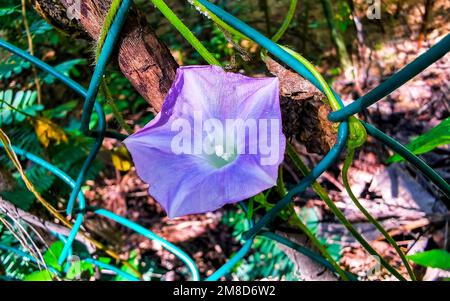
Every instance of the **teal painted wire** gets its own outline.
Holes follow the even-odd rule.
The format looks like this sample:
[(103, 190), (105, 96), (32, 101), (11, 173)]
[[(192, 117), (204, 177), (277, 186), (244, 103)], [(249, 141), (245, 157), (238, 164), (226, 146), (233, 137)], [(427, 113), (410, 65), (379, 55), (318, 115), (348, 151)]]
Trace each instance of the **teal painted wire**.
[(62, 251), (58, 259), (58, 264), (61, 265), (65, 262), (68, 257), (70, 257), (71, 252), (73, 243), (79, 231), (84, 220), (84, 214), (79, 212), (70, 232), (67, 240), (64, 244), (63, 250)]
[[(88, 98), (88, 93), (78, 84), (58, 72), (53, 68), (32, 56), (29, 55), (22, 50), (4, 41), (0, 40), (0, 46), (8, 50), (21, 56), (37, 66), (53, 75), (75, 90), (80, 94)], [(140, 226), (129, 221), (130, 225), (134, 227), (133, 229), (138, 229), (143, 231), (142, 236), (150, 237), (164, 245), (187, 264), (189, 269), (191, 272), (193, 280), (198, 280), (200, 279), (198, 271), (192, 259), (180, 249), (152, 233), (148, 230)], [(101, 116), (104, 115), (102, 108), (96, 101), (94, 106), (99, 116), (99, 125), (105, 124), (104, 119), (102, 120)], [(40, 164), (52, 171), (56, 171), (58, 168), (43, 160), (39, 160)], [(64, 253), (61, 253), (62, 257), (67, 257), (71, 244), (72, 243), (66, 243), (64, 249)], [(73, 239), (78, 231), (74, 226), (69, 237), (68, 242)], [(105, 130), (101, 128), (100, 133), (95, 142), (103, 140), (102, 130)], [(66, 184), (77, 186), (77, 183), (72, 181)], [(68, 206), (68, 214), (70, 214), (72, 205)], [(89, 156), (95, 156), (95, 152), (91, 151)], [(30, 160), (35, 159), (35, 156), (28, 156)], [(79, 189), (76, 195), (82, 195)], [(100, 115), (96, 108), (100, 107)], [(105, 214), (109, 214), (105, 211), (100, 211)], [(79, 222), (76, 226), (82, 225)], [(114, 216), (118, 219), (122, 217)], [(95, 146), (99, 146), (97, 142)], [(16, 147), (15, 150), (19, 150)]]
[(20, 281), (20, 279), (17, 279), (12, 277), (1, 275), (0, 276), (0, 281)]
[[(35, 155), (20, 148), (13, 146), (12, 147), (12, 148), (17, 155), (22, 156), (27, 159), (41, 166), (49, 171), (55, 175), (59, 178), (65, 183), (71, 187), (75, 186), (75, 181), (63, 171), (54, 165), (47, 161)], [(80, 202), (85, 204), (85, 200), (84, 195), (80, 192), (78, 196)], [(0, 147), (5, 147), (2, 145), (0, 145)]]
[[(260, 236), (274, 240), (284, 245), (297, 251), (314, 260), (325, 267), (335, 272), (334, 267), (323, 257), (321, 255), (314, 252), (305, 247), (301, 246), (294, 242), (277, 234), (268, 231), (264, 231), (259, 234)], [(220, 279), (220, 277), (225, 276), (229, 271), (230, 267), (233, 267), (249, 252), (254, 241), (254, 237), (246, 242), (242, 248), (233, 256), (234, 260), (228, 263), (227, 266), (219, 268), (213, 275), (206, 279), (208, 281), (215, 281)], [(346, 274), (351, 281), (357, 281), (356, 276), (352, 274), (347, 272)], [(247, 207), (244, 202), (240, 202), (239, 205), (243, 209), (244, 213), (247, 213)], [(252, 217), (247, 219), (250, 229), (254, 224)]]
[[(78, 176), (74, 187), (70, 195), (66, 210), (68, 216), (70, 216), (72, 213), (75, 201), (81, 189), (81, 187), (84, 182), (86, 174), (99, 151), (102, 145), (105, 136), (106, 124), (105, 116), (102, 110), (101, 114), (98, 114), (99, 128), (98, 137), (95, 138), (95, 141), (93, 146), (89, 152), (88, 156), (84, 162)], [(84, 209), (83, 207), (79, 209)]]
[(121, 224), (126, 227), (131, 229), (144, 236), (161, 244), (165, 248), (171, 252), (184, 262), (187, 266), (190, 271), (191, 275), (193, 281), (199, 281), (200, 277), (199, 272), (196, 266), (194, 261), (183, 251), (179, 248), (162, 238), (158, 236), (151, 231), (123, 217), (117, 215), (111, 212), (104, 209), (95, 209), (94, 213), (115, 221)]
[(106, 66), (113, 51), (123, 25), (126, 19), (128, 11), (132, 3), (132, 0), (123, 0), (111, 26), (103, 45), (102, 50), (94, 71), (87, 93), (83, 108), (83, 111), (81, 119), (81, 128), (82, 132), (87, 133), (89, 132), (89, 125), (95, 100), (98, 93), (99, 87), (105, 71)]
[(445, 55), (450, 51), (450, 34), (447, 34), (443, 39), (402, 69), (393, 75), (374, 89), (354, 102), (338, 111), (332, 112), (329, 115), (329, 120), (335, 122), (345, 120), (352, 115), (360, 112), (389, 94), (401, 86), (421, 72)]
[[(134, 281), (138, 281), (139, 279), (132, 275), (124, 271), (123, 271), (116, 267), (102, 262), (91, 258), (82, 259), (82, 260), (91, 263), (101, 268), (112, 271), (121, 276), (129, 280)], [(23, 258), (26, 258), (37, 265), (36, 259), (29, 254), (18, 249), (13, 247), (2, 244), (0, 244), (0, 249), (8, 252), (13, 253)], [(52, 267), (48, 267), (49, 271), (61, 277), (61, 273)], [(67, 240), (64, 236), (58, 234), (58, 236), (64, 243), (66, 239)]]
[[(282, 54), (286, 55), (287, 59), (293, 65), (292, 67), (299, 72), (304, 76), (309, 79), (320, 88), (321, 88), (316, 80), (309, 71), (294, 58), (292, 57), (286, 52), (266, 38), (268, 40), (270, 45), (275, 45)], [(217, 271), (221, 273), (228, 270), (231, 265), (231, 267), (239, 260), (239, 256), (234, 256), (236, 257), (232, 258), (236, 260), (231, 260), (223, 267)], [(248, 245), (252, 242), (248, 242), (246, 246), (245, 244), (237, 255), (239, 255), (247, 253), (249, 249)], [(255, 31), (256, 35), (253, 36), (257, 42), (261, 37), (265, 38), (264, 36)], [(268, 213), (268, 215), (275, 215), (278, 213), (274, 211)], [(339, 97), (337, 101), (340, 101)], [(49, 67), (48, 65), (44, 67)], [(328, 157), (324, 159), (328, 159)]]
[(450, 199), (450, 184), (445, 181), (439, 174), (428, 165), (424, 161), (414, 154), (404, 146), (372, 125), (362, 122), (368, 133), (375, 138), (381, 141), (381, 142), (389, 147), (401, 156), (406, 160), (412, 164), (418, 169), (429, 179)]
[[(54, 166), (48, 162), (36, 156), (17, 147), (13, 147), (13, 149), (18, 155), (23, 156), (33, 162), (42, 166), (53, 173), (61, 179), (67, 184), (72, 187), (76, 184), (68, 175), (58, 168)], [(226, 265), (217, 270), (214, 274), (210, 276), (207, 280), (211, 281), (221, 279), (219, 278), (227, 274), (229, 270), (228, 268), (229, 266), (233, 267), (247, 254), (250, 249), (253, 242), (253, 239), (247, 241), (244, 245), (233, 257)], [(296, 248), (297, 251), (302, 252), (306, 255), (314, 254), (311, 258), (326, 266), (323, 262), (325, 259), (319, 260), (320, 256), (309, 250), (305, 251), (301, 249)], [(292, 242), (288, 243), (284, 241), (278, 241), (292, 248)], [(84, 202), (84, 195), (80, 192), (78, 199)], [(249, 227), (253, 226), (253, 221), (249, 219)], [(131, 280), (129, 276), (134, 277), (130, 275), (127, 276), (121, 275)], [(265, 232), (260, 235), (267, 236), (267, 232)], [(69, 245), (65, 240), (66, 246)], [(244, 212), (246, 209), (244, 205)]]
[[(82, 126), (88, 124), (92, 110), (91, 106), (95, 96), (90, 95), (96, 95), (98, 89), (98, 85), (95, 85), (95, 79), (100, 80), (102, 77), (97, 74), (102, 74), (102, 68), (95, 68), (99, 72), (94, 72), (93, 80), (91, 83), (88, 93), (82, 93), (87, 95), (84, 97), (86, 98), (85, 107), (88, 110), (83, 110), (84, 116), (88, 116), (89, 118), (86, 117), (82, 118)], [(219, 278), (229, 270), (229, 266), (233, 266), (250, 250), (252, 242), (251, 240), (248, 240), (236, 255), (225, 265), (221, 268), (214, 274), (209, 279)], [(298, 63), (298, 61), (283, 50), (277, 46), (279, 48), (278, 50), (287, 55), (287, 59), (291, 58), (291, 64), (293, 64), (299, 72), (307, 78), (311, 80), (316, 86), (320, 87), (319, 83), (316, 80), (306, 68), (302, 65)], [(74, 87), (80, 92), (84, 92), (82, 87), (77, 84), (73, 82), (72, 83), (68, 82), (68, 85)], [(94, 155), (89, 157), (87, 162), (91, 161), (97, 152), (98, 145), (97, 143), (93, 150), (89, 153)], [(68, 209), (68, 213), (70, 214), (72, 209), (73, 203), (75, 199), (73, 196), (69, 202)], [(102, 141), (104, 132), (104, 128), (100, 130), (100, 134), (98, 136), (97, 141)], [(82, 170), (78, 179), (83, 179), (85, 170)], [(71, 244), (65, 244), (65, 249), (68, 249), (65, 253), (69, 252)], [(78, 195), (79, 188), (72, 191), (74, 196)], [(48, 69), (52, 71), (51, 67), (44, 65), (40, 64), (45, 68), (42, 69)], [(58, 73), (50, 72), (58, 78), (61, 78)], [(72, 235), (74, 240), (77, 231), (73, 231), (74, 235)], [(271, 45), (276, 45), (267, 39)], [(35, 62), (39, 64), (41, 62), (36, 59)], [(62, 79), (66, 79), (63, 75)], [(255, 40), (258, 40), (258, 35)], [(77, 181), (76, 186), (77, 183), (83, 181)], [(105, 59), (105, 65), (107, 60)], [(99, 65), (101, 63), (99, 59)], [(86, 132), (86, 127), (84, 129)], [(80, 186), (82, 184), (77, 184)]]
[[(37, 67), (48, 73), (52, 75), (56, 78), (61, 81), (80, 95), (86, 99), (88, 95), (87, 92), (82, 86), (61, 73), (54, 68), (45, 63), (31, 55), (19, 48), (5, 41), (0, 39), (0, 47), (1, 47), (19, 56), (28, 61)], [(94, 144), (94, 149), (90, 151), (87, 161), (83, 165), (82, 170), (86, 171), (89, 167), (87, 163), (91, 162), (95, 156), (94, 150), (98, 150), (105, 135), (106, 122), (104, 116), (104, 112), (102, 107), (99, 102), (95, 102), (94, 107), (99, 117), (99, 131), (95, 133), (96, 137), (96, 141)], [(72, 200), (71, 198), (67, 207), (68, 216), (71, 214), (75, 198), (74, 196)], [(76, 194), (72, 193), (72, 195), (78, 195), (78, 191)], [(81, 183), (79, 186), (81, 187)]]
[(329, 152), (311, 171), (308, 175), (304, 178), (284, 197), (265, 215), (258, 221), (256, 225), (245, 234), (243, 238), (248, 239), (254, 236), (265, 226), (278, 216), (278, 214), (291, 200), (296, 195), (302, 193), (325, 171), (335, 162), (345, 146), (348, 135), (348, 126), (347, 122), (342, 122), (339, 127), (337, 142)]
[[(123, 23), (126, 13), (116, 15), (116, 27), (112, 27), (105, 43), (104, 51), (102, 50), (104, 61), (100, 61), (94, 73), (93, 79), (87, 93), (80, 85), (66, 77), (36, 58), (8, 43), (0, 40), (0, 46), (18, 55), (59, 79), (86, 99), (83, 112), (82, 123), (82, 129), (87, 133), (96, 137), (96, 143), (88, 156), (86, 168), (82, 170), (73, 190), (73, 196), (82, 196), (78, 189), (83, 181), (84, 175), (99, 149), (106, 133), (122, 140), (125, 136), (112, 132), (107, 132), (102, 107), (94, 100), (98, 90), (98, 84), (101, 78), (109, 56), (112, 51), (115, 40), (120, 32), (121, 22)], [(223, 20), (255, 41), (315, 85), (318, 89), (322, 90), (319, 83), (308, 69), (307, 69), (293, 57), (277, 45), (244, 23), (212, 4), (204, 0), (198, 1)], [(402, 81), (406, 82), (416, 70), (413, 68), (422, 68), (416, 74), (423, 70), (429, 61), (437, 57), (442, 49), (437, 47), (424, 58), (420, 58), (403, 69), (393, 76), (397, 80), (390, 79), (363, 97), (364, 103), (368, 103), (384, 93), (389, 93), (400, 86)], [(292, 190), (292, 196), (302, 192), (325, 170), (336, 160), (344, 145), (348, 135), (348, 127), (346, 122), (340, 124), (337, 143), (323, 160)], [(233, 258), (213, 274), (208, 280), (218, 279), (229, 271), (251, 248), (252, 240), (258, 231), (274, 218), (282, 208), (291, 201), (285, 197), (247, 233), (246, 237), (250, 238)], [(148, 230), (126, 219), (100, 208), (97, 213), (104, 215), (121, 222), (148, 238), (159, 240), (161, 239)], [(99, 132), (90, 132), (88, 126), (93, 107), (99, 115)], [(195, 264), (184, 258), (194, 278), (199, 278)], [(69, 202), (68, 211), (70, 215), (75, 198)], [(448, 35), (441, 43), (448, 44)], [(121, 9), (128, 10), (123, 2)], [(341, 99), (337, 97), (338, 101), (342, 104)], [(355, 114), (347, 112), (348, 116)], [(72, 245), (66, 243), (66, 247)], [(175, 248), (172, 244), (170, 249)], [(425, 164), (424, 168), (429, 167)], [(132, 2), (126, 0), (124, 2)]]
[[(132, 3), (132, 0), (124, 0), (121, 5), (115, 17), (104, 43), (89, 86), (85, 100), (81, 120), (81, 130), (84, 134), (89, 132), (89, 125), (93, 109), (95, 105), (95, 101), (105, 69), (119, 36), (122, 27), (126, 19), (127, 13)], [(102, 145), (106, 129), (106, 123), (103, 109), (101, 113), (97, 112), (99, 118), (98, 133), (94, 145), (90, 151), (80, 171), (76, 181), (76, 184), (71, 193), (67, 207), (68, 215), (71, 215), (74, 203), (84, 181), (87, 173)]]
[[(277, 55), (277, 50), (281, 54), (288, 64), (290, 63), (292, 68), (314, 83), (320, 90), (321, 87), (315, 78), (308, 69), (307, 69), (294, 58), (271, 41), (263, 36), (257, 32), (253, 30), (254, 35), (250, 34), (248, 35), (251, 36), (258, 42), (263, 45), (265, 41), (261, 42), (260, 39), (266, 39), (267, 45), (268, 50), (276, 55)], [(227, 264), (217, 271), (217, 276), (220, 273), (225, 273), (238, 261), (247, 253), (251, 246), (251, 241), (245, 244), (241, 249), (236, 256), (233, 257)], [(272, 214), (276, 216), (277, 212), (273, 211), (268, 213), (269, 217)], [(248, 29), (252, 30), (252, 29), (243, 23)], [(70, 212), (72, 206), (68, 206)], [(274, 47), (274, 50), (269, 48)], [(339, 97), (337, 101), (340, 101)], [(70, 202), (73, 203), (73, 201)]]
[[(200, 278), (199, 273), (194, 261), (183, 251), (174, 245), (141, 226), (135, 223), (104, 209), (98, 209), (93, 212), (95, 213), (104, 216), (117, 222), (125, 226), (150, 239), (158, 242), (165, 248), (181, 259), (188, 267), (191, 273), (193, 280), (198, 281)], [(13, 150), (19, 155), (21, 155), (53, 173), (71, 187), (75, 187), (75, 181), (69, 177), (66, 173), (50, 163), (28, 152), (13, 146)], [(80, 191), (79, 198), (84, 201), (84, 196)]]
[[(243, 246), (233, 256), (228, 262), (218, 269), (211, 275), (204, 281), (217, 281), (222, 277), (229, 273), (230, 270), (244, 258), (251, 249), (254, 241), (254, 237), (245, 242)], [(237, 204), (242, 208), (247, 217), (247, 207), (244, 201)], [(248, 227), (250, 228), (254, 226), (254, 220), (251, 218), (247, 218)]]
[[(51, 233), (59, 239), (65, 244), (67, 243), (67, 237), (54, 231), (50, 231)], [(67, 256), (68, 259), (72, 258), (73, 254), (72, 245), (69, 249)], [(67, 273), (70, 267), (70, 265), (66, 264), (64, 267), (64, 272)]]
[[(327, 169), (332, 165), (344, 148), (348, 135), (348, 125), (346, 121), (340, 125), (338, 135), (337, 143), (316, 167), (293, 189), (266, 214), (259, 220), (257, 224), (253, 227), (244, 235), (244, 239), (248, 239), (248, 245), (244, 245), (238, 253), (242, 257), (246, 254), (251, 246), (253, 239), (264, 226), (271, 222), (286, 205), (288, 205), (294, 195), (301, 193), (310, 185)], [(323, 91), (322, 87), (319, 82), (309, 70), (295, 58), (272, 41), (254, 29), (217, 6), (205, 0), (199, 0), (200, 3), (226, 23), (256, 42), (268, 51), (274, 55), (316, 86), (319, 90)], [(219, 269), (222, 274), (224, 274), (231, 270), (238, 261), (231, 260)], [(343, 105), (342, 101), (333, 90), (338, 102)]]
[[(81, 259), (85, 262), (90, 263), (103, 269), (109, 270), (115, 272), (116, 274), (121, 276), (131, 281), (139, 281), (140, 279), (122, 270), (115, 266), (96, 260), (92, 258), (83, 258), (85, 259)], [(56, 234), (56, 235), (59, 239), (65, 243), (67, 242), (67, 238), (64, 236), (60, 234)], [(67, 271), (70, 267), (71, 266), (67, 263), (66, 267)], [(69, 258), (71, 257), (70, 255)]]
[[(446, 53), (450, 47), (449, 34), (444, 40), (389, 79), (353, 105), (356, 108), (360, 102), (368, 106), (388, 94), (400, 86), (408, 80), (423, 70)], [(278, 46), (244, 23), (221, 9), (205, 0), (199, 0), (199, 2), (225, 22), (255, 41), (288, 65), (307, 79), (318, 88), (322, 90), (314, 76), (303, 66), (298, 66), (299, 62), (297, 61)], [(250, 230), (245, 236), (247, 238), (253, 237), (268, 223), (276, 217), (281, 209), (290, 202), (293, 193), (291, 190), (292, 194), (289, 194), (283, 199)], [(344, 137), (340, 131), (336, 145), (338, 150), (334, 157), (329, 153), (316, 167), (317, 171), (325, 171), (337, 157), (342, 150), (348, 135), (348, 131)], [(314, 181), (311, 173), (295, 187), (296, 194), (302, 192)], [(338, 119), (329, 119), (336, 121), (346, 120), (347, 118), (363, 108), (359, 108), (353, 112)], [(337, 112), (342, 112), (346, 109), (342, 109)], [(425, 165), (427, 170), (432, 169)], [(348, 130), (347, 125), (344, 125), (344, 127)], [(342, 104), (338, 96), (337, 99)], [(322, 174), (318, 173), (317, 177)], [(336, 96), (338, 95), (333, 91)]]
[[(87, 93), (86, 89), (76, 82), (61, 73), (54, 68), (19, 48), (1, 39), (0, 40), (0, 47), (18, 56), (31, 63), (42, 70), (52, 75), (73, 90), (82, 97), (86, 99)], [(126, 135), (113, 131), (106, 131), (105, 136), (117, 139), (122, 140), (126, 139)], [(98, 102), (94, 102), (94, 108), (97, 113), (103, 110), (101, 106)], [(90, 131), (89, 136), (97, 137), (100, 135), (95, 131)]]
[[(20, 257), (25, 258), (29, 260), (35, 264), (39, 266), (39, 265), (35, 258), (29, 254), (20, 250), (14, 247), (13, 247), (0, 243), (0, 250), (3, 250), (8, 252), (13, 253), (19, 256)], [(62, 275), (56, 269), (50, 266), (48, 266), (47, 269), (52, 273), (60, 277)]]
[(21, 49), (1, 39), (0, 40), (0, 47), (26, 60), (35, 66), (44, 71), (52, 75), (56, 78), (75, 91), (75, 92), (83, 97), (87, 96), (86, 90), (79, 84), (68, 77), (64, 75), (52, 67)]
[[(84, 217), (83, 211), (86, 207), (86, 204), (84, 196), (80, 191), (78, 195), (80, 213), (77, 214), (76, 220), (70, 232), (67, 240), (64, 244), (63, 249), (58, 260), (58, 264), (62, 265), (67, 258), (71, 249), (74, 240), (82, 224)], [(12, 148), (17, 155), (22, 156), (31, 161), (41, 166), (54, 174), (62, 180), (68, 185), (73, 188), (76, 183), (67, 174), (57, 167), (41, 158), (23, 150), (19, 148), (13, 146)]]
[(253, 236), (252, 238), (248, 239), (235, 255), (227, 262), (217, 270), (211, 276), (206, 279), (206, 281), (215, 281), (219, 280), (222, 276), (224, 276), (229, 273), (230, 270), (249, 252), (252, 246), (254, 240)]
[[(319, 82), (309, 70), (295, 58), (271, 40), (230, 14), (226, 12), (219, 7), (205, 0), (199, 0), (200, 3), (226, 23), (256, 42), (289, 66), (301, 75), (308, 80), (320, 90), (323, 90)], [(338, 157), (345, 145), (348, 135), (348, 124), (345, 122), (340, 125), (338, 136), (337, 143), (317, 166), (312, 170), (310, 174), (306, 177), (280, 201), (262, 218), (258, 222), (245, 236), (246, 239), (251, 238), (266, 225), (275, 218), (282, 209), (290, 202), (292, 197), (297, 194), (302, 192), (322, 174), (327, 169), (331, 166)], [(342, 101), (333, 90), (339, 103), (342, 105)]]
[(0, 243), (0, 250), (6, 251), (12, 253), (13, 253), (19, 256), (27, 259), (31, 261), (36, 264), (37, 264), (37, 262), (35, 258), (29, 254), (19, 249)]
[[(87, 97), (87, 93), (86, 89), (76, 82), (61, 73), (54, 68), (19, 48), (1, 39), (0, 40), (0, 47), (18, 56), (31, 63), (42, 70), (52, 75), (73, 90), (82, 97), (85, 98)], [(124, 140), (127, 136), (114, 131), (106, 131), (106, 136), (120, 140)], [(94, 103), (94, 108), (97, 113), (102, 111), (101, 105), (97, 102)], [(98, 137), (98, 132), (94, 131), (90, 131), (88, 134), (89, 136)]]
[[(254, 41), (285, 63), (302, 76), (309, 81), (323, 93), (323, 89), (319, 82), (309, 70), (294, 57), (271, 40), (259, 32), (217, 6), (205, 0), (198, 0), (198, 2), (230, 26)], [(342, 103), (338, 97), (336, 98)]]
[(83, 259), (83, 261), (94, 264), (95, 265), (103, 269), (109, 270), (114, 272), (118, 275), (123, 277), (131, 281), (140, 281), (140, 279), (130, 274), (125, 272), (117, 267), (113, 266), (92, 258), (85, 258), (87, 259)]
[[(304, 255), (312, 259), (323, 266), (334, 272), (336, 272), (335, 268), (323, 257), (307, 248), (296, 243), (284, 237), (272, 232), (266, 231), (268, 232), (262, 232), (258, 235), (276, 241), (286, 246), (291, 248)], [(350, 281), (357, 281), (357, 277), (351, 273), (345, 272), (348, 277)]]

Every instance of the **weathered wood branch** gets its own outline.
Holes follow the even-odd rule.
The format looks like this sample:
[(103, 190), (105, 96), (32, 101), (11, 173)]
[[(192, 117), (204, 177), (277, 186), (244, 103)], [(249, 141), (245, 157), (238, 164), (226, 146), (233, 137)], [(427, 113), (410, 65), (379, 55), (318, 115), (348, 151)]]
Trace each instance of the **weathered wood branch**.
[[(11, 203), (0, 197), (0, 213), (10, 217), (16, 220), (22, 220), (29, 224), (42, 229), (48, 232), (54, 232), (62, 235), (67, 237), (70, 233), (70, 229), (65, 227), (42, 219), (29, 213), (22, 210)], [(84, 237), (80, 234), (77, 234), (76, 239), (81, 242), (88, 247), (90, 251), (94, 252), (94, 248), (90, 242)]]
[[(165, 96), (170, 88), (178, 66), (167, 47), (157, 38), (154, 32), (144, 19), (132, 8), (123, 29), (118, 48), (117, 60), (121, 71), (136, 89), (156, 111), (160, 110)], [(69, 29), (71, 34), (77, 30), (76, 24), (68, 19), (67, 12), (78, 19), (78, 29), (82, 28), (92, 39), (96, 40), (100, 33), (103, 21), (111, 1), (101, 0), (91, 0), (81, 1), (81, 6), (74, 5), (74, 0), (34, 0), (34, 5), (36, 9), (47, 21), (63, 30)]]
[[(159, 112), (166, 94), (170, 88), (178, 66), (167, 47), (159, 40), (144, 18), (140, 17), (136, 9), (132, 8), (122, 33), (118, 48), (117, 61), (122, 72), (135, 88), (154, 109)], [(269, 60), (267, 66), (269, 71), (280, 78), (281, 86), (281, 100), (283, 123), (283, 129), (287, 137), (294, 137), (307, 146), (308, 151), (322, 154), (327, 152), (335, 141), (335, 132), (331, 124), (326, 118), (329, 108), (322, 103), (323, 95), (299, 75), (284, 68), (273, 60)], [(109, 5), (109, 1), (103, 0), (90, 0), (82, 1), (79, 7), (73, 5), (73, 0), (34, 0), (35, 8), (50, 23), (63, 30), (67, 30), (72, 34), (78, 31), (85, 31), (94, 41), (98, 36)], [(67, 19), (67, 8), (72, 8), (71, 14), (78, 16), (78, 23)]]
[[(300, 279), (304, 281), (337, 281), (338, 277), (331, 271), (310, 258), (293, 249), (290, 248), (279, 243), (277, 243), (278, 247), (286, 253), (286, 254), (294, 264), (296, 272)], [(284, 233), (277, 230), (277, 234), (281, 235), (296, 243), (312, 250), (318, 254), (320, 254), (319, 250), (315, 247), (311, 240), (303, 233)]]

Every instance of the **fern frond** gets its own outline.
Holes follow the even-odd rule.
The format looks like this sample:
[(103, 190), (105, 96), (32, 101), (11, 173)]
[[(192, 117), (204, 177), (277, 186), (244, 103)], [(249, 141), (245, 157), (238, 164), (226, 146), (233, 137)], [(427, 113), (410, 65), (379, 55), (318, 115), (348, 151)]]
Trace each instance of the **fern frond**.
[(37, 97), (37, 92), (29, 90), (27, 91), (19, 91), (15, 93), (11, 90), (4, 91), (0, 91), (0, 126), (23, 122), (27, 116), (36, 116), (38, 112), (43, 110), (45, 108), (41, 105), (36, 103)]
[(30, 68), (31, 67), (30, 63), (15, 55), (11, 55), (5, 59), (0, 62), (0, 80), (4, 79), (8, 79), (12, 77), (14, 75), (18, 75), (23, 71)]

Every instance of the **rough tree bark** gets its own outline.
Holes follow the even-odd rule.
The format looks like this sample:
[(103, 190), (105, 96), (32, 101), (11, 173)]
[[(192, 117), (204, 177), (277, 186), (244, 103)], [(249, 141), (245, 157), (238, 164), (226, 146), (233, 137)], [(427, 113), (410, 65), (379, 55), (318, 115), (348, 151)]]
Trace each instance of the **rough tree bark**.
[[(135, 88), (158, 113), (160, 111), (164, 98), (170, 87), (178, 66), (167, 47), (157, 38), (154, 32), (147, 23), (134, 8), (132, 8), (121, 36), (117, 58), (121, 70)], [(272, 61), (268, 66), (269, 71), (280, 78), (282, 88), (281, 94), (284, 132), (287, 136), (296, 138), (307, 146), (308, 151), (321, 154), (326, 153), (334, 142), (334, 131), (326, 116), (329, 110), (328, 106), (323, 106), (321, 101), (324, 96), (316, 89), (301, 77), (289, 71)], [(74, 13), (80, 16), (78, 22), (67, 20), (67, 8), (72, 6), (73, 0), (33, 0), (36, 10), (51, 24), (75, 36), (86, 36), (85, 32), (93, 39), (97, 38), (101, 28), (103, 18), (107, 11), (109, 4), (108, 0), (90, 0), (82, 1), (80, 7)]]
[[(144, 18), (140, 17), (138, 12), (132, 7), (123, 30), (118, 46), (117, 59), (121, 71), (134, 87), (158, 113), (161, 109), (164, 98), (170, 87), (173, 80), (178, 66), (167, 47), (159, 40)], [(267, 70), (280, 79), (280, 92), (283, 122), (283, 129), (287, 137), (295, 137), (306, 146), (309, 151), (317, 153), (326, 153), (335, 141), (335, 129), (326, 117), (330, 109), (322, 101), (325, 96), (300, 76), (274, 61), (269, 59), (267, 63)], [(75, 37), (89, 37), (95, 41), (100, 33), (103, 20), (109, 6), (110, 1), (104, 0), (83, 0), (80, 7), (73, 6), (73, 0), (32, 0), (35, 8), (49, 23)], [(306, 280), (312, 279), (335, 280), (336, 276), (315, 263), (308, 258), (291, 250), (285, 250), (298, 267), (302, 267), (302, 277)], [(31, 216), (14, 208), (2, 200), (0, 208), (15, 212), (19, 216), (38, 226), (47, 226), (48, 224), (37, 221)], [(305, 246), (312, 247), (310, 243), (301, 233), (294, 240)], [(66, 11), (69, 7), (77, 9), (71, 13), (79, 16), (78, 20), (68, 20)], [(284, 234), (292, 238), (290, 234)]]
[[(127, 20), (124, 26), (119, 44), (117, 57), (120, 69), (135, 88), (157, 112), (161, 109), (164, 98), (168, 91), (175, 76), (175, 72), (178, 66), (167, 47), (158, 39), (151, 28), (135, 9), (131, 9)], [(34, 7), (48, 22), (64, 31), (68, 31), (72, 34), (78, 31), (85, 31), (92, 39), (96, 40), (100, 32), (104, 17), (111, 1), (101, 0), (90, 0), (82, 1), (80, 6), (73, 5), (73, 0), (33, 0)], [(78, 25), (75, 20), (68, 20), (67, 8), (74, 9), (70, 13), (78, 17)]]

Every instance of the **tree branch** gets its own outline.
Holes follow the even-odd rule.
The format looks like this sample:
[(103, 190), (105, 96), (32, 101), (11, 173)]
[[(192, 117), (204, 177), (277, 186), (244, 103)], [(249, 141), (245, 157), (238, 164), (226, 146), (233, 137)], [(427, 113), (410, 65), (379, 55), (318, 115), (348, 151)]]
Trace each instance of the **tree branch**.
[[(146, 21), (140, 17), (136, 9), (132, 8), (124, 28), (119, 42), (117, 59), (122, 72), (135, 88), (158, 113), (160, 111), (165, 97), (170, 88), (178, 67), (169, 50), (157, 37)], [(329, 107), (323, 104), (324, 95), (299, 75), (286, 69), (271, 59), (267, 67), (270, 72), (280, 78), (281, 86), (281, 101), (283, 124), (283, 129), (287, 137), (295, 137), (307, 147), (308, 151), (321, 154), (326, 153), (335, 142), (335, 131), (327, 118)], [(109, 2), (105, 0), (90, 0), (82, 1), (79, 7), (73, 6), (73, 0), (34, 0), (35, 8), (47, 21), (55, 26), (72, 34), (82, 31), (86, 32), (91, 38), (96, 39), (100, 33), (103, 20), (109, 6)], [(80, 16), (77, 24), (67, 18), (67, 11), (69, 7), (77, 9), (71, 13)]]
[[(16, 206), (0, 197), (0, 214), (4, 214), (14, 219), (22, 220), (32, 225), (40, 228), (49, 232), (54, 232), (62, 235), (67, 237), (70, 233), (70, 229), (44, 220), (20, 209), (16, 207)], [(89, 251), (93, 252), (95, 248), (92, 245), (87, 239), (80, 234), (77, 234), (76, 239), (88, 247)]]
[[(157, 38), (154, 32), (144, 19), (132, 8), (122, 31), (121, 39), (119, 43), (117, 57), (120, 69), (133, 86), (156, 111), (160, 111), (164, 99), (172, 84), (178, 66), (167, 47)], [(90, 0), (82, 1), (80, 6), (74, 5), (72, 0), (34, 0), (34, 5), (37, 11), (51, 24), (71, 34), (81, 30), (85, 31), (92, 39), (97, 40), (109, 5), (109, 1), (103, 0)], [(67, 9), (71, 9), (70, 13), (78, 18), (78, 25), (67, 18)]]

